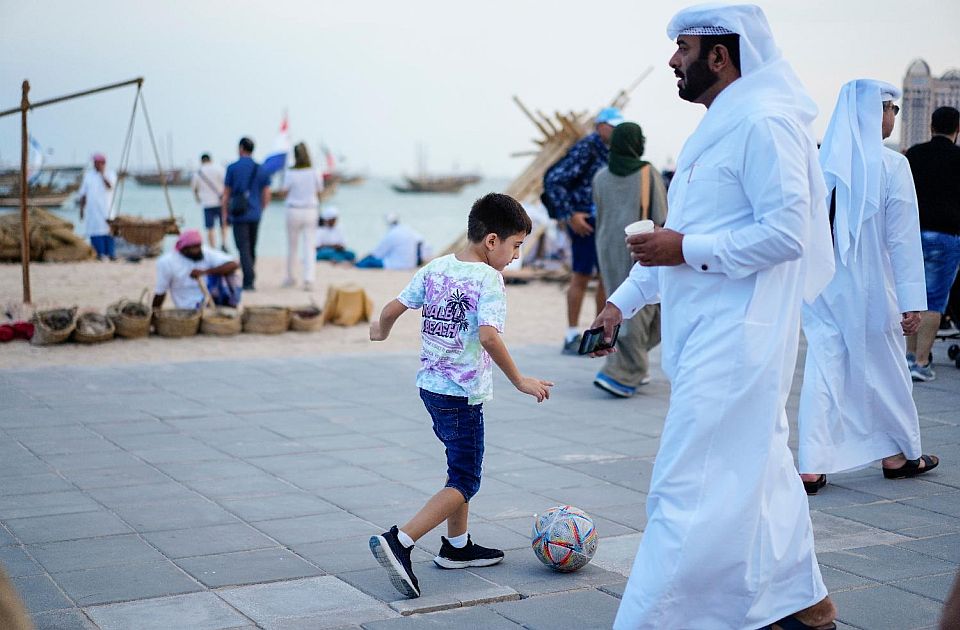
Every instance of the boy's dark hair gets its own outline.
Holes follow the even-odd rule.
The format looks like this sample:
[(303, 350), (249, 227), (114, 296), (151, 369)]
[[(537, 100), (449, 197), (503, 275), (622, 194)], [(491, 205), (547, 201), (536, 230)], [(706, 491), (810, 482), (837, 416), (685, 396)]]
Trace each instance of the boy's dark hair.
[(498, 238), (505, 239), (520, 233), (529, 234), (532, 230), (532, 222), (520, 203), (508, 195), (497, 193), (490, 193), (475, 201), (469, 214), (468, 221), (467, 235), (469, 240), (474, 243), (479, 243), (490, 233), (496, 234)]
[(204, 153), (200, 155), (201, 162), (207, 162), (211, 161), (211, 157), (208, 153)]
[(726, 35), (704, 35), (700, 37), (700, 44), (699, 59), (706, 60), (710, 51), (717, 45), (722, 45), (728, 50), (731, 62), (738, 72), (742, 73), (740, 63), (740, 57), (739, 34), (728, 34)]
[(951, 135), (957, 131), (960, 124), (960, 112), (955, 108), (948, 106), (943, 106), (936, 109), (933, 113), (931, 119), (931, 127), (933, 132), (938, 134)]
[(251, 139), (247, 137), (242, 137), (239, 142), (239, 147), (246, 152), (251, 153), (254, 151), (254, 143)]

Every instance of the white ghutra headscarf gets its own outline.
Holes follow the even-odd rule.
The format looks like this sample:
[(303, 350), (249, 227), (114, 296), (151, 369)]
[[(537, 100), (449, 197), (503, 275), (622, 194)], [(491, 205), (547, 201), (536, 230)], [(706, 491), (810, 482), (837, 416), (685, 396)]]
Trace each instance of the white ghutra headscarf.
[(836, 192), (834, 229), (837, 252), (842, 263), (846, 263), (851, 251), (856, 259), (862, 224), (879, 211), (882, 182), (882, 102), (898, 100), (901, 95), (899, 88), (884, 82), (866, 79), (858, 79), (847, 83), (842, 87), (820, 150), (820, 159), (827, 190)]
[(781, 117), (792, 122), (805, 139), (809, 188), (811, 203), (809, 229), (804, 246), (804, 299), (810, 304), (829, 282), (834, 274), (834, 262), (825, 197), (826, 191), (811, 126), (819, 111), (790, 65), (783, 59), (762, 9), (756, 5), (709, 3), (686, 8), (675, 15), (667, 26), (667, 35), (674, 40), (681, 35), (706, 35), (737, 34), (739, 39), (741, 77), (725, 88), (710, 106), (701, 122), (685, 144), (678, 158), (677, 173), (688, 167), (708, 148), (719, 142), (745, 120), (754, 115)]

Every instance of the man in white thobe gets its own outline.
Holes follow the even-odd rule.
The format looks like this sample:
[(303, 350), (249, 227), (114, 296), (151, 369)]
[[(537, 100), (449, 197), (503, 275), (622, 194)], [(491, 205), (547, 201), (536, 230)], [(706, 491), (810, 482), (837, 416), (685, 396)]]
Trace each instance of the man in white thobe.
[(788, 424), (784, 406), (792, 383), (799, 341), (801, 300), (813, 301), (833, 272), (823, 180), (810, 127), (817, 109), (777, 48), (762, 10), (752, 5), (704, 5), (680, 11), (666, 29), (679, 47), (669, 62), (678, 78), (679, 97), (708, 107), (706, 115), (682, 149), (669, 192), (670, 213), (664, 229), (626, 239), (636, 262), (628, 278), (613, 294), (593, 326), (603, 325), (608, 339), (615, 325), (647, 304), (660, 302), (662, 310), (662, 362), (673, 387), (646, 504), (648, 521), (615, 622), (617, 630), (657, 628), (709, 630), (809, 627), (832, 628), (836, 610), (828, 596), (816, 560), (807, 501), (788, 446)]
[(819, 154), (832, 207), (836, 274), (817, 300), (803, 309), (803, 329), (808, 342), (804, 379), (799, 408), (799, 468), (808, 494), (815, 494), (826, 482), (826, 474), (860, 468), (881, 459), (885, 477), (910, 477), (933, 470), (939, 459), (921, 454), (918, 413), (912, 396), (912, 382), (906, 358), (904, 335), (915, 334), (927, 305), (917, 199), (907, 158), (881, 144), (892, 133), (900, 90), (888, 83), (858, 79), (843, 86)]
[(77, 195), (81, 219), (84, 223), (83, 232), (89, 238), (99, 261), (108, 256), (112, 261), (116, 259), (114, 238), (107, 222), (109, 218), (114, 190), (117, 180), (117, 174), (106, 167), (106, 157), (100, 152), (92, 157), (93, 169), (85, 173)]

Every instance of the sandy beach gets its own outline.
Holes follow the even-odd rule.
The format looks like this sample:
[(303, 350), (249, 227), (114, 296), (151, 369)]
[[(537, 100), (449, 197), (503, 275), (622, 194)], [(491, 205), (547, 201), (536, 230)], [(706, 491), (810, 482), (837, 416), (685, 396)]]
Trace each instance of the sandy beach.
[[(412, 312), (401, 318), (388, 341), (375, 344), (369, 341), (366, 323), (349, 328), (330, 325), (314, 333), (290, 332), (279, 335), (242, 334), (231, 337), (199, 336), (181, 339), (155, 337), (128, 340), (119, 338), (97, 345), (87, 346), (70, 342), (41, 348), (19, 340), (0, 345), (0, 369), (25, 369), (56, 365), (100, 365), (247, 358), (406, 351), (416, 352), (419, 342), (419, 314)], [(103, 312), (107, 305), (121, 298), (137, 299), (144, 288), (154, 289), (155, 260), (147, 260), (135, 263), (121, 261), (31, 265), (31, 284), (35, 309), (78, 305), (81, 310)], [(375, 312), (401, 291), (413, 273), (408, 271), (358, 270), (348, 267), (319, 264), (315, 291), (307, 293), (300, 289), (280, 288), (285, 260), (275, 256), (257, 260), (257, 292), (244, 293), (244, 305), (304, 306), (313, 301), (322, 307), (329, 286), (350, 283), (362, 286), (374, 302)], [(564, 283), (534, 281), (528, 284), (507, 286), (508, 314), (505, 338), (507, 345), (558, 344), (566, 327)], [(18, 264), (0, 264), (0, 306), (18, 318), (27, 318), (32, 311), (21, 305), (21, 272)], [(580, 323), (586, 327), (593, 314), (592, 300), (586, 300)]]

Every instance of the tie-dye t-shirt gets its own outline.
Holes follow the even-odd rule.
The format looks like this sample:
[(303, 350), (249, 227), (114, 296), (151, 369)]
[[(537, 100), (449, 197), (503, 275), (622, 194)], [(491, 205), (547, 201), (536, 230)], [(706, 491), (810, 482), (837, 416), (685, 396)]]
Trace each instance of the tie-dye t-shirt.
[(419, 270), (397, 299), (408, 308), (421, 308), (422, 321), (421, 367), (417, 376), (417, 387), (439, 394), (467, 397), (469, 404), (479, 404), (492, 398), (492, 359), (480, 344), (479, 325), (489, 325), (503, 333), (506, 311), (506, 299), (502, 275), (496, 270), (483, 262), (461, 262), (452, 254), (435, 259)]

